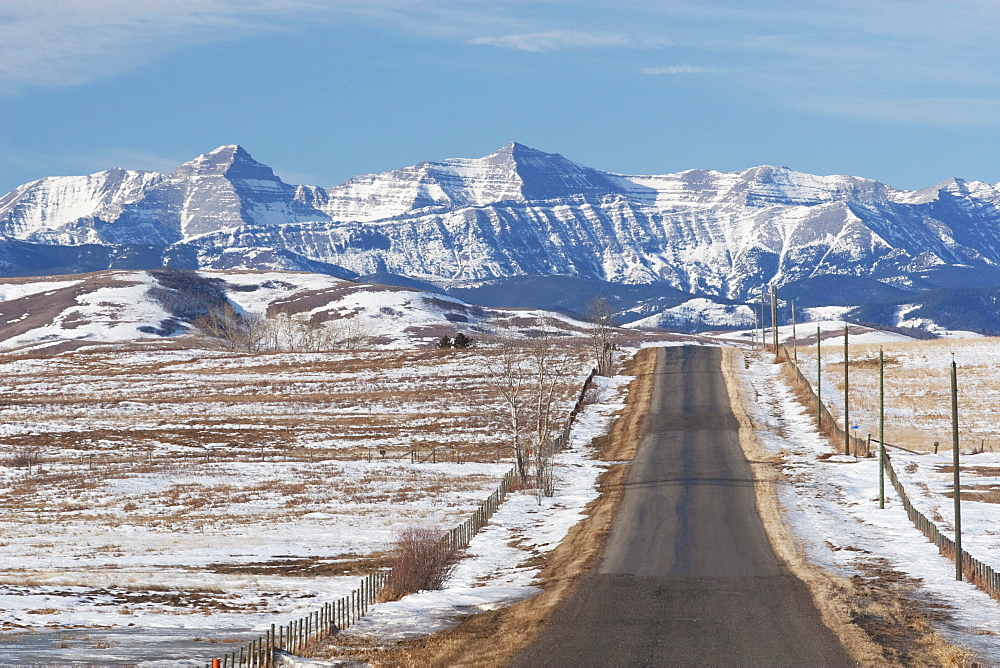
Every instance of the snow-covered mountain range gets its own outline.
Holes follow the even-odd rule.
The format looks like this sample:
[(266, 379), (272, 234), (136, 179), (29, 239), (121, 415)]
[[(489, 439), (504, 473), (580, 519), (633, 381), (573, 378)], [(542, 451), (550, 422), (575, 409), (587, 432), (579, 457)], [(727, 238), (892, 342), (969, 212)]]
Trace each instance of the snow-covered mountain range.
[(24, 185), (0, 199), (0, 274), (9, 276), (66, 273), (107, 268), (151, 268), (165, 263), (185, 268), (306, 270), (342, 277), (402, 275), (447, 289), (514, 277), (562, 275), (620, 284), (653, 285), (722, 302), (749, 300), (767, 282), (806, 290), (811, 280), (831, 275), (848, 276), (909, 291), (953, 285), (1000, 285), (1000, 186), (954, 179), (913, 192), (852, 176), (813, 176), (781, 167), (761, 166), (737, 172), (694, 170), (658, 176), (629, 176), (601, 171), (512, 142), (484, 158), (428, 162), (389, 172), (357, 176), (334, 188), (288, 185), (239, 146), (224, 146), (184, 164), (169, 174), (114, 169), (87, 176), (46, 178)]

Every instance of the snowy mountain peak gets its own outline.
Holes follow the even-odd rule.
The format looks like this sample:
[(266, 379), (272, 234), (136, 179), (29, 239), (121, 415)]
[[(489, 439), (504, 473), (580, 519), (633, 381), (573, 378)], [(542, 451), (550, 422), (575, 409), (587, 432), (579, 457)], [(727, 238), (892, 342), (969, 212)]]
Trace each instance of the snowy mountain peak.
[(796, 171), (784, 166), (763, 165), (745, 170), (740, 180), (733, 189), (745, 197), (744, 203), (750, 206), (766, 206), (774, 204), (795, 205), (813, 205), (836, 201), (854, 200), (867, 202), (885, 200), (891, 189), (877, 181), (858, 177), (839, 175), (820, 176)]
[(937, 187), (939, 191), (947, 192), (952, 195), (960, 197), (969, 197), (987, 200), (996, 200), (1000, 194), (1000, 188), (995, 188), (981, 181), (969, 181), (956, 177), (945, 181)]
[(519, 143), (515, 141), (512, 141), (505, 144), (491, 155), (508, 154), (506, 155), (512, 154), (516, 151), (533, 151), (540, 152), (535, 149)]
[(545, 200), (576, 196), (598, 196), (608, 194), (617, 189), (617, 184), (607, 173), (572, 162), (560, 154), (544, 152), (516, 142), (510, 142), (497, 151), (480, 160), (485, 164), (494, 167), (503, 166), (519, 181), (521, 200)]
[(895, 200), (915, 204), (925, 204), (946, 199), (975, 200), (1000, 205), (1000, 182), (995, 187), (980, 181), (967, 181), (961, 178), (953, 177), (928, 188), (910, 192), (900, 192)]
[(488, 160), (498, 157), (515, 161), (534, 160), (552, 160), (569, 162), (561, 154), (555, 153), (548, 153), (517, 142), (511, 141), (481, 160)]
[(232, 179), (272, 181), (280, 181), (271, 168), (257, 161), (244, 149), (238, 145), (224, 145), (181, 165), (171, 174), (171, 178), (184, 178), (210, 176), (221, 176)]

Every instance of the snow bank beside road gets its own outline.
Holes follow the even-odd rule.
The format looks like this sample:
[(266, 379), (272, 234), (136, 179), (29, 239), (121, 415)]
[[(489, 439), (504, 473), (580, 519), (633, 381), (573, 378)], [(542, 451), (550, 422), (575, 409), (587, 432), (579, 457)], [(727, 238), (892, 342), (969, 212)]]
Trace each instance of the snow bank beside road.
[[(778, 488), (790, 525), (802, 540), (810, 559), (845, 576), (864, 574), (864, 565), (883, 558), (891, 568), (921, 582), (914, 596), (940, 607), (941, 618), (935, 621), (936, 629), (951, 642), (974, 651), (991, 665), (1000, 661), (1000, 610), (997, 602), (971, 584), (954, 580), (954, 565), (910, 523), (890, 484), (886, 481), (886, 509), (878, 508), (878, 460), (833, 456), (831, 445), (815, 430), (815, 420), (795, 398), (779, 374), (780, 365), (770, 363), (770, 356), (745, 353), (749, 363), (743, 378), (748, 395), (759, 398), (746, 407), (758, 428), (757, 435), (768, 450), (785, 453), (783, 471), (789, 484)], [(995, 564), (1000, 562), (1000, 545), (995, 539), (995, 527), (1000, 509), (996, 504), (966, 504), (970, 511), (963, 528), (972, 541), (968, 548), (977, 558)], [(937, 507), (935, 488), (910, 476), (902, 479), (917, 507)], [(905, 466), (905, 458), (895, 455), (898, 468)]]

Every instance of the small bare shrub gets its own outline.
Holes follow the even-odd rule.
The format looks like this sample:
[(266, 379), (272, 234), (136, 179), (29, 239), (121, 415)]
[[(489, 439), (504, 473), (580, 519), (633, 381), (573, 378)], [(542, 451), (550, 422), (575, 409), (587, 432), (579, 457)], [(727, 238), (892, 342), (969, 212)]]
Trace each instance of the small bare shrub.
[(408, 527), (399, 533), (393, 546), (391, 554), (392, 571), (380, 596), (381, 601), (396, 601), (409, 594), (420, 591), (441, 589), (445, 581), (455, 566), (457, 555), (446, 533), (426, 528)]
[(600, 391), (596, 388), (590, 388), (584, 393), (582, 403), (585, 405), (589, 405), (598, 404), (600, 396)]
[(14, 452), (11, 457), (7, 459), (5, 463), (8, 467), (19, 468), (27, 468), (35, 466), (39, 464), (41, 460), (40, 453), (37, 447), (29, 446), (23, 446), (17, 448)]

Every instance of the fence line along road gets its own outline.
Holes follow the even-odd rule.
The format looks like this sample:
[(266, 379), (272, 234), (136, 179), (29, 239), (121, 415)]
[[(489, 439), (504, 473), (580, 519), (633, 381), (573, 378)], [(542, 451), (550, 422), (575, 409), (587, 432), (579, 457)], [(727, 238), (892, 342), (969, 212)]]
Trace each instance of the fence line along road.
[[(304, 617), (279, 627), (273, 626), (262, 635), (236, 650), (211, 660), (205, 668), (271, 668), (275, 665), (275, 651), (297, 653), (307, 649), (310, 645), (350, 627), (365, 615), (388, 580), (391, 570), (387, 569), (373, 573), (363, 578), (359, 587), (337, 601), (330, 603)], [(486, 524), (508, 496), (516, 476), (517, 471), (513, 468), (504, 474), (499, 485), (480, 505), (467, 520), (448, 532), (448, 540), (454, 549), (464, 549)], [(587, 393), (597, 373), (596, 367), (587, 377), (577, 400), (567, 419), (565, 428), (553, 439), (553, 451), (559, 451), (565, 448), (569, 441), (570, 432), (578, 414), (583, 410)]]
[[(922, 513), (914, 507), (905, 489), (892, 466), (891, 459), (886, 452), (885, 463), (885, 470), (912, 524), (939, 548), (939, 553), (955, 561), (955, 541), (941, 532), (937, 526)], [(962, 557), (961, 571), (964, 578), (1000, 602), (1000, 572), (963, 550)], [(781, 345), (779, 356), (782, 362), (790, 365), (794, 370), (798, 381), (803, 384), (815, 398), (814, 407), (822, 411), (825, 423), (833, 432), (836, 439), (844, 439), (844, 433), (816, 393), (812, 385), (795, 364), (786, 347)], [(867, 444), (864, 440), (851, 436), (854, 454), (871, 455)]]

